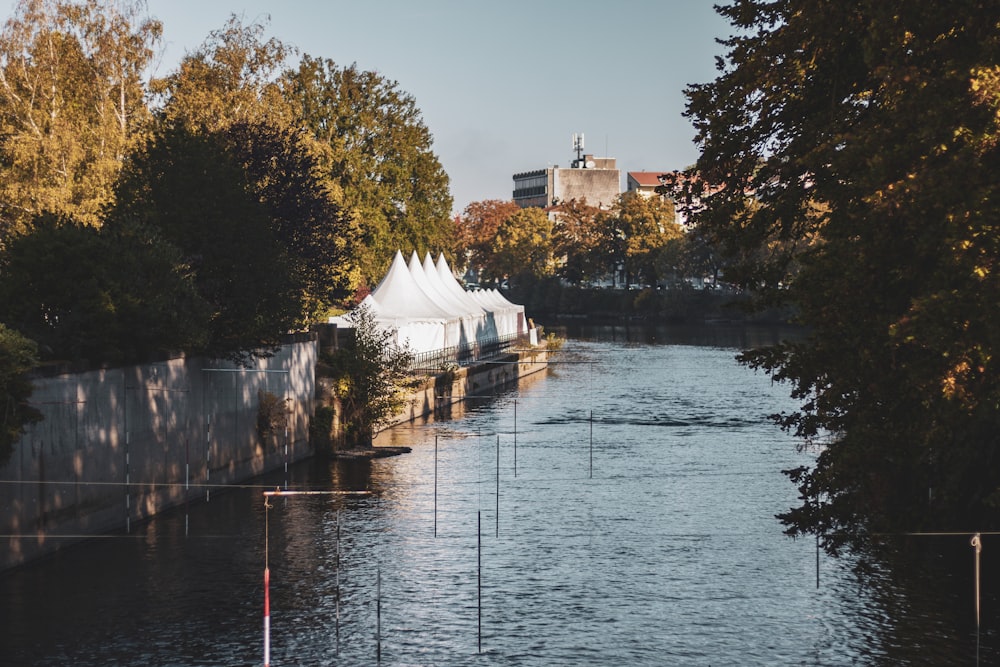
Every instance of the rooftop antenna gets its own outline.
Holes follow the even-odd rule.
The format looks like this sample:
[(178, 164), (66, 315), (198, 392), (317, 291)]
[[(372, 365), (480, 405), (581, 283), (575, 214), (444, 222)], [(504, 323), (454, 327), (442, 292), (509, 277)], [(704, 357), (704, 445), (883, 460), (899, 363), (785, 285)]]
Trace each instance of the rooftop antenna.
[(575, 133), (572, 135), (573, 145), (573, 149), (576, 153), (578, 163), (582, 158), (582, 153), (584, 149), (584, 133)]

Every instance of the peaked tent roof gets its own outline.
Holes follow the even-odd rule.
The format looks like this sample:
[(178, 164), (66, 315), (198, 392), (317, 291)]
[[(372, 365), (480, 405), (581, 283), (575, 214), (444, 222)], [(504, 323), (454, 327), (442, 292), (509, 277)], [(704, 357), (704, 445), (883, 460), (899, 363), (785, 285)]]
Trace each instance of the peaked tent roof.
[(465, 308), (448, 294), (440, 289), (438, 285), (425, 272), (416, 252), (414, 250), (408, 265), (411, 276), (419, 288), (436, 304), (447, 311), (455, 319), (469, 314)]
[[(456, 280), (443, 254), (439, 254), (437, 262), (433, 269), (437, 275), (438, 281), (444, 290), (456, 296), (473, 313), (479, 314), (485, 310), (480, 303), (471, 296)], [(429, 272), (428, 263), (431, 259), (429, 254), (425, 260), (425, 270)]]
[(379, 314), (385, 319), (436, 320), (448, 320), (454, 318), (447, 310), (433, 301), (416, 283), (404, 260), (401, 252), (397, 251), (386, 275), (371, 294), (379, 307)]

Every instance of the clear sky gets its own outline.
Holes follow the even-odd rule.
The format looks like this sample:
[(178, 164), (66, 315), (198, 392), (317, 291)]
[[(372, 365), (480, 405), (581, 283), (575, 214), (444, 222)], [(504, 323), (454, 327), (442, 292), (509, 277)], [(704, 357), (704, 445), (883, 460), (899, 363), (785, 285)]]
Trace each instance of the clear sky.
[[(243, 16), (245, 21), (269, 20), (268, 34), (311, 55), (377, 72), (413, 96), (434, 139), (434, 150), (449, 175), (457, 213), (472, 201), (512, 198), (512, 174), (554, 165), (570, 166), (572, 133), (585, 133), (587, 153), (616, 158), (621, 172), (686, 168), (696, 157), (691, 124), (683, 117), (685, 85), (714, 79), (714, 57), (723, 53), (715, 38), (729, 36), (731, 28), (711, 9), (716, 0), (282, 0), (148, 0), (149, 13), (164, 22), (164, 50), (159, 73), (172, 69), (186, 51), (196, 50), (211, 30), (221, 28), (232, 13)], [(15, 2), (3, 0), (0, 5), (9, 17)]]

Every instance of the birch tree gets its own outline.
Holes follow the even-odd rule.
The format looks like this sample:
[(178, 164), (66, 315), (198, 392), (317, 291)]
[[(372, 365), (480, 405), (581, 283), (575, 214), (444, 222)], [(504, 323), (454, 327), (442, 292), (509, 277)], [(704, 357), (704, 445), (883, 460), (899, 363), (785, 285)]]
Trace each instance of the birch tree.
[(145, 103), (148, 70), (161, 34), (161, 23), (143, 15), (144, 2), (21, 0), (0, 33), (0, 204), (0, 239), (29, 230), (31, 218), (46, 211), (69, 216), (93, 226), (100, 225), (100, 212), (112, 199), (113, 186), (124, 156), (145, 130), (151, 117)]

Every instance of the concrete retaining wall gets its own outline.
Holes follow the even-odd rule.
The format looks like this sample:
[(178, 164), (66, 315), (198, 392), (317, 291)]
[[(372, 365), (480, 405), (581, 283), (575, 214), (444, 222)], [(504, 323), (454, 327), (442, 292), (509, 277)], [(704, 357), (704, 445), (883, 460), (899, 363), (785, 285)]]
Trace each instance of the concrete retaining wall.
[(488, 394), (498, 389), (512, 384), (521, 378), (543, 371), (547, 368), (547, 350), (543, 347), (522, 350), (468, 367), (459, 368), (452, 372), (440, 374), (430, 378), (414, 390), (408, 398), (406, 407), (385, 428), (436, 414), (447, 414), (451, 405), (462, 402), (466, 396)]
[[(59, 535), (87, 535), (119, 529), (131, 530), (134, 524), (166, 508), (211, 495), (215, 486), (235, 483), (311, 455), (308, 436), (315, 391), (315, 369), (318, 347), (314, 336), (282, 346), (276, 354), (247, 370), (214, 360), (178, 359), (123, 368), (97, 370), (35, 379), (32, 402), (46, 417), (23, 435), (7, 465), (0, 469), (0, 532), (3, 536), (0, 569), (14, 566), (74, 541)], [(260, 396), (267, 392), (286, 404), (290, 410), (284, 425), (270, 431), (258, 427)]]

